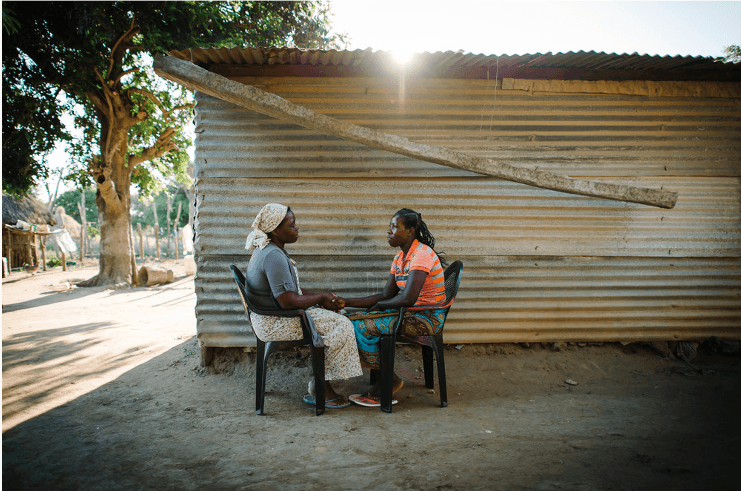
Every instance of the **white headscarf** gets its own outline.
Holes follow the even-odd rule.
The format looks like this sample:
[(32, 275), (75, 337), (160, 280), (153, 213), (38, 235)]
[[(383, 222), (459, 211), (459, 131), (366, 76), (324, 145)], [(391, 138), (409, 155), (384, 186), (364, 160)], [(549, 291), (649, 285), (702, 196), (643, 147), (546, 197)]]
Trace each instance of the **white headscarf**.
[(256, 248), (262, 249), (268, 244), (270, 240), (267, 235), (278, 227), (285, 217), (289, 207), (275, 203), (269, 203), (264, 206), (257, 215), (251, 226), (253, 230), (248, 236), (245, 248), (250, 251)]

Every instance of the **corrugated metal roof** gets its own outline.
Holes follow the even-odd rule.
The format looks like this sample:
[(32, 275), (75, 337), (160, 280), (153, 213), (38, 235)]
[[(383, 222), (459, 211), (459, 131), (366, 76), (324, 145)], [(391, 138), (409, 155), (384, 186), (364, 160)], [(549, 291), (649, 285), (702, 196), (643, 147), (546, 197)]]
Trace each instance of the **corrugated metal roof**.
[[(587, 51), (560, 53), (540, 53), (520, 55), (492, 55), (448, 51), (416, 53), (407, 65), (442, 68), (463, 68), (496, 67), (500, 69), (562, 69), (632, 71), (647, 70), (664, 72), (671, 71), (720, 72), (741, 74), (741, 64), (724, 63), (717, 58), (696, 56), (658, 56), (634, 54), (622, 54)], [(386, 66), (393, 70), (397, 65), (391, 52), (367, 50), (304, 50), (296, 48), (244, 48), (200, 48), (171, 51), (170, 55), (202, 65), (293, 65), (365, 67), (377, 69)]]

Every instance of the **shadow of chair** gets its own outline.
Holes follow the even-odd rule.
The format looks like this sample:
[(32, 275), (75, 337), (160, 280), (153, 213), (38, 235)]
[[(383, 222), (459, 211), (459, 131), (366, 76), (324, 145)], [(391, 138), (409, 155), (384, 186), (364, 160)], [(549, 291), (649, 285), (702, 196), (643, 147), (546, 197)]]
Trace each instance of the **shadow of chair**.
[[(445, 283), (445, 302), (441, 305), (421, 305), (413, 307), (402, 307), (399, 311), (399, 315), (395, 327), (389, 335), (381, 336), (379, 343), (380, 367), (381, 410), (385, 412), (392, 412), (392, 391), (394, 367), (395, 347), (397, 340), (414, 343), (422, 346), (422, 353), (425, 382), (425, 386), (430, 389), (434, 388), (433, 354), (437, 362), (441, 407), (447, 407), (447, 390), (445, 372), (443, 335), (444, 324), (451, 306), (457, 294), (460, 284), (463, 265), (462, 261), (455, 261), (444, 271)], [(432, 309), (444, 309), (445, 317), (438, 333), (426, 335), (404, 335), (405, 322), (404, 315), (408, 312)], [(377, 373), (372, 373), (371, 378), (375, 377)]]
[(325, 410), (325, 400), (324, 377), (325, 373), (324, 356), (324, 348), (314, 346), (307, 316), (304, 310), (266, 310), (258, 308), (252, 303), (248, 292), (245, 277), (235, 265), (231, 265), (230, 269), (239, 288), (239, 292), (248, 318), (250, 312), (261, 315), (284, 317), (295, 317), (300, 318), (303, 334), (303, 338), (299, 340), (283, 341), (263, 341), (255, 334), (257, 348), (256, 359), (256, 414), (264, 416), (264, 401), (268, 358), (276, 351), (296, 346), (310, 345), (315, 385), (316, 411), (317, 416), (323, 414)]

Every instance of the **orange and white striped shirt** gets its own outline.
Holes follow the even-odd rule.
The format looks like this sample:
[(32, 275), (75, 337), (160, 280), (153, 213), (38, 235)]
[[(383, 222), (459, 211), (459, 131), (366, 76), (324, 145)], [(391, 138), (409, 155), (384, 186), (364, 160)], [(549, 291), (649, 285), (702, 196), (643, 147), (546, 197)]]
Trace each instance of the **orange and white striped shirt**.
[(428, 273), (415, 305), (442, 304), (445, 300), (445, 291), (444, 272), (438, 256), (432, 248), (415, 239), (408, 252), (407, 257), (403, 258), (403, 251), (399, 252), (395, 257), (390, 271), (395, 277), (396, 284), (401, 292), (407, 284), (407, 279), (410, 271), (417, 270), (424, 271)]

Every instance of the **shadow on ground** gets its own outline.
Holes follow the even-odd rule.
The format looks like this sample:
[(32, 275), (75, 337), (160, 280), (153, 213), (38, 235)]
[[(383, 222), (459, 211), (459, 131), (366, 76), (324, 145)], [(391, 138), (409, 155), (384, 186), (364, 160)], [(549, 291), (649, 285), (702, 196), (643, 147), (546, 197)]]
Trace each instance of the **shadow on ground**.
[[(736, 456), (739, 447), (740, 381), (739, 359), (708, 356), (694, 362), (703, 372), (698, 372), (679, 361), (662, 359), (642, 348), (631, 354), (616, 344), (558, 351), (514, 348), (508, 350), (468, 347), (446, 350), (450, 407), (439, 408), (439, 395), (423, 387), (418, 351), (403, 346), (397, 353), (397, 365), (406, 383), (392, 414), (355, 406), (318, 416), (300, 400), (310, 375), (308, 352), (296, 350), (279, 354), (270, 363), (265, 417), (254, 415), (254, 355), (235, 349), (222, 351), (210, 369), (199, 368), (197, 340), (192, 338), (88, 394), (19, 425), (3, 434), (3, 485), (9, 489), (162, 490), (177, 489), (508, 489), (621, 489), (739, 489)], [(345, 394), (365, 388), (366, 378), (335, 384)], [(566, 378), (578, 381), (576, 386), (563, 383)]]

